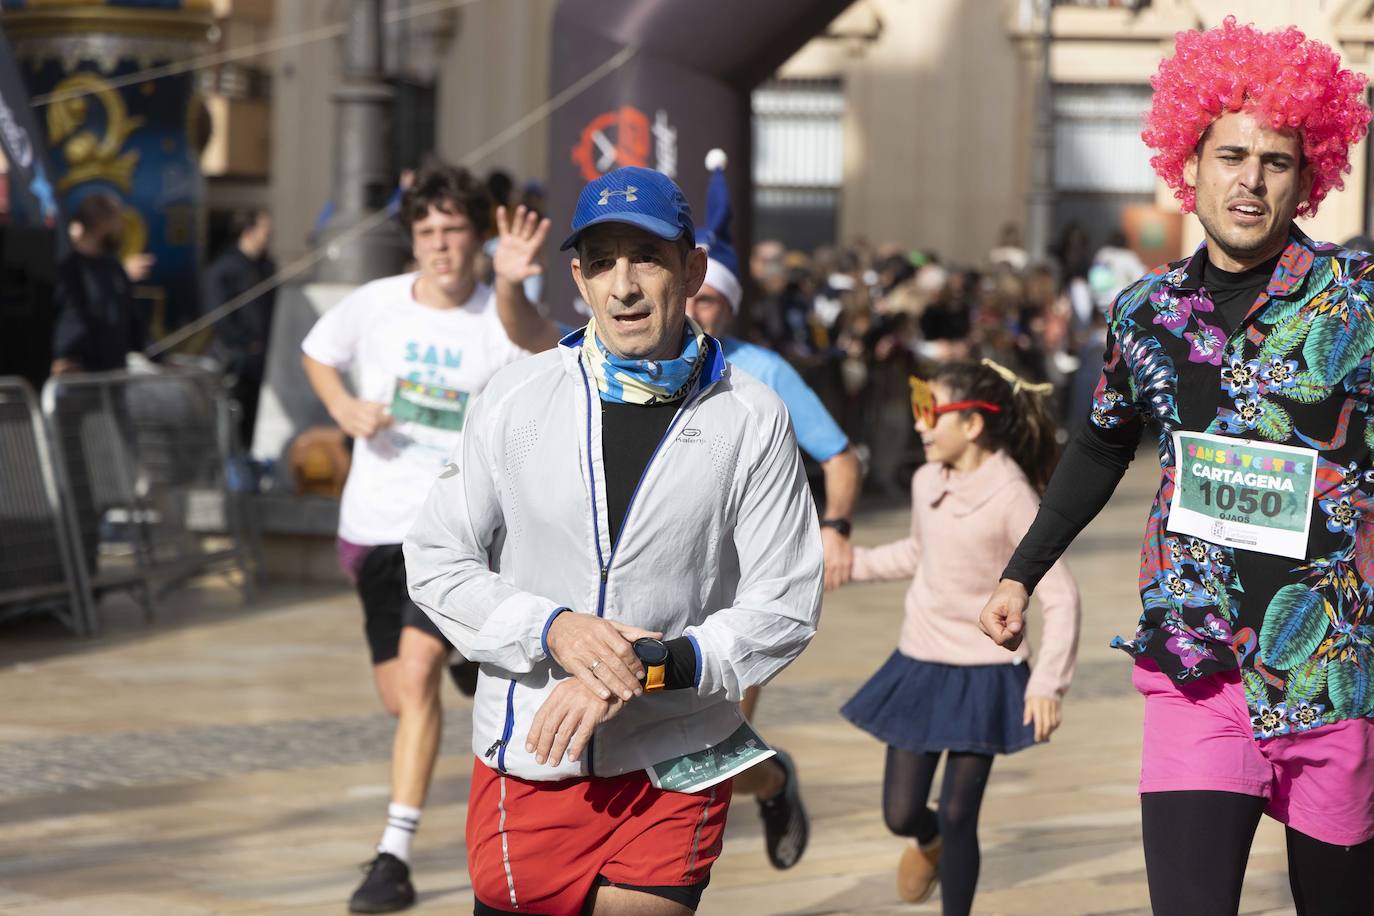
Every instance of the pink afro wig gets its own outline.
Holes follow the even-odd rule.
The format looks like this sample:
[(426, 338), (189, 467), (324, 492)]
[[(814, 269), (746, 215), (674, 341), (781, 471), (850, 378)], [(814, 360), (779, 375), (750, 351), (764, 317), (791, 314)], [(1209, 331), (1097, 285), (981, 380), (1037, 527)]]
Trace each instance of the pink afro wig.
[(1348, 147), (1364, 136), (1372, 114), (1362, 99), (1366, 77), (1341, 68), (1339, 55), (1325, 44), (1308, 39), (1295, 26), (1264, 33), (1252, 25), (1238, 25), (1234, 17), (1227, 17), (1221, 26), (1205, 32), (1178, 32), (1174, 57), (1165, 59), (1151, 82), (1155, 93), (1141, 138), (1158, 153), (1150, 161), (1157, 174), (1172, 188), (1186, 213), (1195, 208), (1195, 189), (1184, 182), (1183, 169), (1209, 125), (1224, 112), (1246, 111), (1276, 128), (1300, 131), (1304, 155), (1314, 174), (1310, 197), (1297, 208), (1298, 216), (1312, 216), (1329, 190), (1343, 188), (1342, 174), (1350, 171)]

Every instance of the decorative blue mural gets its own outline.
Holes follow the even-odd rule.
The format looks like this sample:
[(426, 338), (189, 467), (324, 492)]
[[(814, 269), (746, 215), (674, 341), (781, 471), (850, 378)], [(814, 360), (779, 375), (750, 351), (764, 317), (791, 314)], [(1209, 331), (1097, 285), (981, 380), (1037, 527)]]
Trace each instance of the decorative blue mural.
[(70, 0), (0, 0), (5, 30), (13, 42), (27, 89), (40, 103), (34, 113), (48, 148), (52, 183), (63, 211), (71, 214), (84, 196), (100, 190), (113, 192), (128, 204), (121, 255), (149, 252), (157, 259), (148, 276), (136, 285), (136, 295), (151, 301), (154, 338), (193, 319), (199, 313), (197, 272), (201, 245), (203, 186), (195, 137), (206, 128), (193, 74), (183, 73), (121, 85), (121, 78), (193, 56), (212, 21), (208, 0), (114, 0), (73, 4)]

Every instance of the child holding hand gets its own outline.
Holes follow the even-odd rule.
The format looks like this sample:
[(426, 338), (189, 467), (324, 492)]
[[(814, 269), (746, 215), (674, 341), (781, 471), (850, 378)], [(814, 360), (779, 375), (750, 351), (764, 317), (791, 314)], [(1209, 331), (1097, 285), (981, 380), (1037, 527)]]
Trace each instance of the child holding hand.
[[(911, 903), (926, 899), (941, 881), (943, 916), (962, 916), (970, 911), (981, 864), (976, 822), (995, 754), (1010, 754), (1049, 737), (1061, 722), (1061, 703), (1074, 671), (1080, 616), (1078, 586), (1062, 562), (1055, 565), (1036, 588), (1044, 613), (1043, 643), (1032, 673), (1026, 641), (1012, 653), (992, 643), (979, 629), (979, 612), (1033, 518), (1058, 455), (1054, 423), (1045, 404), (1048, 386), (1030, 385), (996, 363), (944, 365), (928, 382), (913, 378), (912, 407), (928, 461), (913, 475), (911, 535), (880, 547), (854, 549), (853, 581), (877, 581), (911, 577), (898, 646), (889, 659), (841, 710), (850, 721), (887, 744), (883, 797), (884, 818), (891, 832), (913, 840), (898, 865), (898, 894)], [(946, 764), (937, 811), (926, 805), (941, 756)]]

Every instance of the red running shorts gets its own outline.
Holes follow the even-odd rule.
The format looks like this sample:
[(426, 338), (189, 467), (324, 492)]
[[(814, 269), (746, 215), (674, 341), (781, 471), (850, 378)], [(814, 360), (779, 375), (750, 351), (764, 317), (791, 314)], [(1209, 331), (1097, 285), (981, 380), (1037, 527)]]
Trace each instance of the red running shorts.
[(614, 885), (634, 887), (682, 887), (704, 883), (721, 851), (731, 788), (730, 780), (690, 795), (654, 788), (643, 770), (620, 776), (547, 781), (528, 781), (502, 774), (474, 757), (466, 832), (469, 872), (475, 897), (490, 908), (552, 915), (579, 914), (598, 877)]

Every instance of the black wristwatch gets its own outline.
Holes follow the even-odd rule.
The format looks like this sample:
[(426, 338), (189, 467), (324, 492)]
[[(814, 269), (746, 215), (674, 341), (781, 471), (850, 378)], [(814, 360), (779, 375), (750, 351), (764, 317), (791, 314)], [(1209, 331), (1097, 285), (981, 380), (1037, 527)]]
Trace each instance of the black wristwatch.
[(842, 536), (847, 538), (851, 535), (852, 527), (850, 520), (845, 518), (832, 518), (820, 520), (820, 527), (833, 529)]
[(664, 690), (666, 683), (666, 666), (670, 653), (665, 643), (661, 640), (650, 637), (643, 637), (633, 642), (633, 649), (637, 657), (645, 667), (644, 687), (646, 692), (654, 692)]

